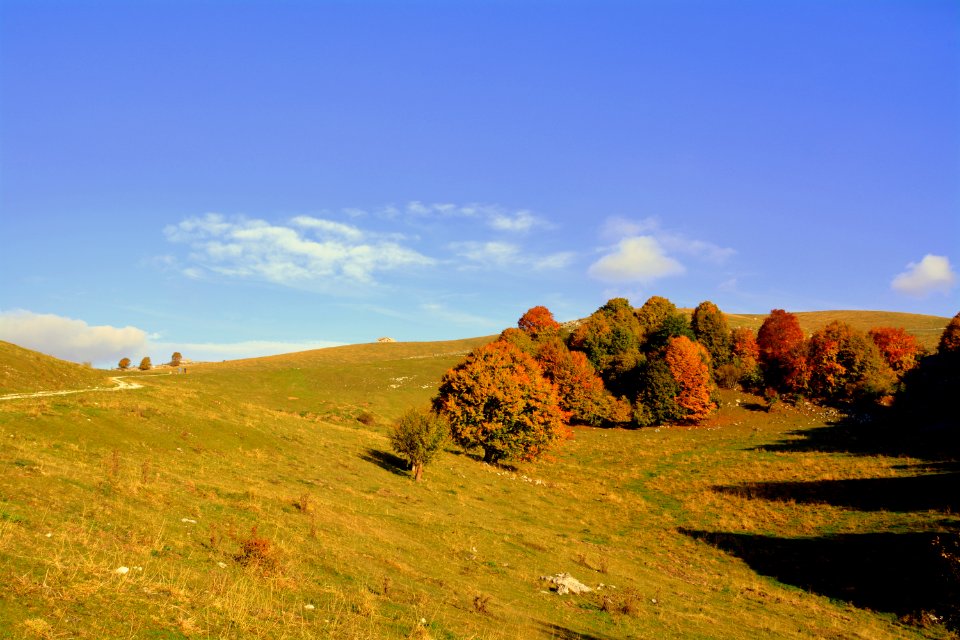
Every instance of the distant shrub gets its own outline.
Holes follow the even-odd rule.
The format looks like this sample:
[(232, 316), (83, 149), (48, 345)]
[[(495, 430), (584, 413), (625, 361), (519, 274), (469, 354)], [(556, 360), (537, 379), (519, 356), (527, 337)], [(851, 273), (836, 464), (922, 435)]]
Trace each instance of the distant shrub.
[(124, 357), (119, 361), (118, 365), (119, 369), (124, 370), (128, 370), (131, 365), (131, 361), (129, 357)]
[(739, 368), (734, 364), (729, 363), (719, 366), (715, 373), (716, 382), (719, 387), (725, 389), (735, 389), (740, 380), (741, 374)]
[(171, 357), (170, 364), (175, 367), (180, 366), (182, 360), (182, 356), (180, 352), (174, 352)]
[(834, 321), (814, 333), (810, 339), (808, 349), (809, 389), (814, 396), (833, 402), (847, 402), (872, 399), (891, 392), (894, 381), (893, 373), (884, 361), (877, 347), (869, 337), (842, 322)]
[(356, 418), (358, 422), (367, 426), (373, 426), (376, 422), (376, 416), (372, 413), (368, 411), (363, 411)]
[(140, 361), (139, 369), (143, 371), (152, 369), (152, 365), (150, 357), (145, 357)]
[(408, 460), (411, 466), (414, 480), (421, 481), (424, 466), (430, 462), (442, 448), (449, 435), (449, 426), (444, 418), (431, 411), (418, 409), (410, 409), (397, 420), (389, 436), (393, 450)]

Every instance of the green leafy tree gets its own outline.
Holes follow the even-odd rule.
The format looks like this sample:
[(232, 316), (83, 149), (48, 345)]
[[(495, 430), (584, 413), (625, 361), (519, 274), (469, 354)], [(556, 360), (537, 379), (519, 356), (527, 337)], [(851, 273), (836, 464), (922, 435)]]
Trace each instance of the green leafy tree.
[(638, 321), (628, 301), (623, 298), (615, 298), (610, 300), (596, 311), (576, 328), (570, 337), (568, 343), (571, 350), (583, 352), (601, 376), (609, 390), (616, 396), (633, 396), (636, 392), (636, 382), (633, 373), (642, 358), (640, 350), (643, 334)]
[(709, 301), (704, 301), (697, 306), (692, 315), (691, 328), (697, 341), (705, 347), (710, 354), (712, 366), (716, 369), (730, 362), (731, 356), (730, 330), (725, 316), (715, 304)]
[(119, 361), (118, 365), (119, 369), (124, 370), (128, 370), (131, 365), (131, 361), (129, 357), (124, 357)]
[(442, 448), (449, 436), (449, 426), (443, 417), (429, 410), (410, 409), (399, 417), (389, 435), (391, 445), (394, 451), (409, 461), (414, 479), (419, 482), (422, 478), (423, 470)]
[(652, 296), (635, 313), (641, 328), (643, 339), (643, 348), (647, 354), (655, 354), (664, 350), (671, 338), (683, 335), (691, 339), (695, 339), (688, 317), (683, 312), (679, 311), (671, 301), (661, 296)]
[(496, 341), (476, 349), (442, 377), (438, 395), (434, 400), (434, 409), (448, 419), (454, 441), (466, 448), (481, 447), (486, 463), (514, 459), (531, 460), (541, 455), (569, 433), (565, 425), (566, 416), (560, 407), (556, 386), (545, 378), (539, 364), (530, 356), (506, 341)]
[(682, 413), (676, 401), (676, 397), (680, 389), (667, 364), (663, 359), (651, 359), (640, 366), (639, 379), (639, 390), (637, 398), (634, 404), (634, 422), (640, 427), (677, 422), (682, 419)]
[(678, 309), (669, 299), (659, 296), (653, 296), (648, 298), (640, 308), (634, 311), (644, 337), (658, 330), (667, 318), (675, 315), (679, 313)]
[(152, 365), (150, 357), (144, 357), (141, 361), (139, 365), (139, 369), (143, 371), (152, 369)]

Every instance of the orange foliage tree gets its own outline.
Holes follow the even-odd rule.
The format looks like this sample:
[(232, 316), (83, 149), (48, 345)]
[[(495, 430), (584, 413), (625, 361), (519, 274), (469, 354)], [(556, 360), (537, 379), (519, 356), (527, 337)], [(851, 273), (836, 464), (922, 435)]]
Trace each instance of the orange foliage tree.
[(890, 368), (897, 374), (901, 375), (916, 366), (921, 349), (920, 345), (917, 339), (902, 328), (886, 327), (871, 328), (868, 335), (879, 349), (881, 355)]
[(618, 407), (615, 400), (605, 387), (602, 380), (583, 352), (569, 350), (558, 338), (545, 344), (539, 350), (538, 361), (542, 366), (546, 377), (557, 385), (561, 408), (570, 414), (571, 421), (594, 426), (598, 426), (609, 421), (627, 420), (628, 407)]
[(555, 319), (552, 313), (544, 306), (535, 306), (525, 312), (518, 321), (518, 328), (522, 331), (533, 336), (537, 336), (541, 334), (554, 334), (559, 331), (560, 325)]
[(804, 349), (804, 334), (795, 315), (780, 309), (774, 309), (764, 321), (758, 332), (757, 339), (761, 367), (767, 384), (776, 388), (787, 391), (801, 391), (805, 387), (807, 372)]
[(466, 448), (481, 447), (486, 462), (514, 459), (532, 460), (542, 454), (568, 433), (556, 386), (545, 378), (539, 364), (530, 356), (506, 341), (496, 341), (476, 349), (442, 377), (438, 395), (434, 400), (434, 409), (448, 419), (454, 441)]
[(675, 399), (682, 421), (694, 423), (706, 419), (717, 407), (711, 398), (712, 382), (709, 361), (709, 352), (701, 345), (684, 336), (671, 338), (663, 357), (678, 387)]
[(953, 317), (944, 330), (941, 335), (938, 347), (939, 354), (960, 354), (960, 312)]
[(864, 334), (842, 322), (834, 321), (813, 334), (808, 346), (809, 387), (812, 394), (826, 400), (846, 402), (868, 396), (881, 395), (891, 390), (893, 379), (892, 373), (883, 360), (874, 342)]

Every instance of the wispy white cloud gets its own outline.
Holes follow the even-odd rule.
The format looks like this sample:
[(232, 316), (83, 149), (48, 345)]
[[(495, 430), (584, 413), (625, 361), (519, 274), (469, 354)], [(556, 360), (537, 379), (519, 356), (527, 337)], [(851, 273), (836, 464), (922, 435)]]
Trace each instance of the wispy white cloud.
[(655, 238), (651, 236), (635, 236), (622, 239), (611, 252), (592, 264), (587, 271), (590, 276), (602, 281), (615, 283), (646, 282), (668, 276), (681, 274), (685, 272), (684, 266), (674, 259), (668, 256)]
[[(511, 233), (525, 233), (538, 226), (544, 227), (549, 226), (544, 219), (535, 215), (527, 209), (513, 210), (494, 204), (471, 203), (462, 205), (450, 203), (436, 203), (428, 204), (418, 201), (411, 201), (405, 205), (404, 210), (408, 215), (419, 217), (435, 216), (442, 217), (475, 218), (481, 220), (493, 230)], [(393, 214), (397, 210), (391, 207), (387, 211)]]
[(356, 283), (373, 283), (373, 273), (434, 264), (435, 260), (391, 240), (371, 240), (363, 231), (351, 225), (307, 216), (298, 216), (287, 225), (271, 224), (262, 220), (239, 218), (229, 219), (218, 214), (208, 214), (202, 217), (190, 218), (164, 229), (168, 241), (190, 245), (192, 265), (183, 270), (186, 276), (196, 278), (206, 271), (236, 278), (257, 278), (285, 285), (294, 285), (330, 281), (350, 281)]
[(102, 363), (141, 353), (145, 350), (148, 338), (147, 331), (130, 326), (120, 328), (107, 325), (90, 326), (85, 321), (52, 314), (40, 314), (24, 310), (0, 312), (0, 339), (59, 358), (76, 362), (87, 362)]
[(934, 293), (947, 293), (956, 285), (957, 277), (950, 264), (948, 257), (928, 254), (918, 263), (909, 263), (905, 271), (896, 276), (891, 282), (891, 286), (895, 291), (909, 296), (924, 297)]
[(560, 252), (541, 256), (531, 255), (518, 244), (498, 241), (482, 242), (469, 241), (450, 244), (450, 248), (457, 256), (461, 260), (460, 267), (469, 269), (482, 268), (504, 268), (522, 266), (530, 267), (539, 270), (561, 269), (569, 265), (574, 259), (576, 254), (572, 252)]

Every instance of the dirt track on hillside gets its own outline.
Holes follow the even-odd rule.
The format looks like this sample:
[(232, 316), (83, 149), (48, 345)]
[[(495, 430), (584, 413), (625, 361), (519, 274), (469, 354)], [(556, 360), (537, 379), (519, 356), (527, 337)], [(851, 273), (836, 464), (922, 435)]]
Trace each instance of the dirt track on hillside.
[(108, 378), (117, 385), (113, 387), (94, 387), (70, 390), (50, 391), (43, 391), (28, 393), (23, 393), (0, 395), (0, 401), (8, 400), (49, 397), (66, 395), (89, 392), (129, 390), (143, 388), (143, 385), (133, 382), (127, 382), (123, 379), (133, 377), (140, 378), (145, 377), (165, 375), (172, 375), (172, 372), (161, 374), (150, 374), (135, 376), (117, 376)]

